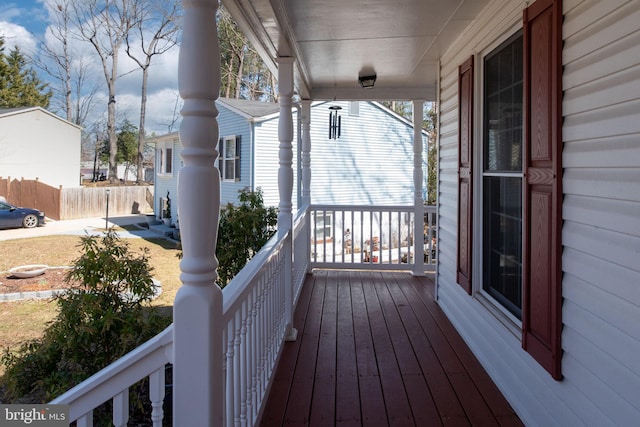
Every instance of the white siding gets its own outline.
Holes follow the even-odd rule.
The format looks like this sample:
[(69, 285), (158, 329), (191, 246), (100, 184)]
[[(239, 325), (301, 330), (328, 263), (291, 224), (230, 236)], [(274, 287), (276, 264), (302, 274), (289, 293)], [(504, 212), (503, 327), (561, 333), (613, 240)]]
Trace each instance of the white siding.
[(252, 188), (252, 141), (253, 137), (249, 120), (235, 112), (228, 110), (218, 102), (217, 107), (219, 111), (219, 115), (217, 119), (219, 124), (219, 135), (221, 139), (228, 136), (241, 136), (241, 147), (240, 160), (241, 172), (239, 181), (221, 181), (221, 205), (223, 206), (230, 202), (234, 203), (238, 201), (238, 191), (244, 188)]
[[(161, 210), (162, 206), (161, 199), (167, 198), (167, 190), (171, 201), (171, 220), (174, 224), (178, 219), (178, 203), (177, 180), (179, 171), (183, 165), (182, 158), (181, 160), (179, 153), (183, 149), (179, 139), (178, 132), (158, 138), (165, 143), (170, 143), (172, 148), (172, 174), (156, 174), (154, 187), (154, 213), (156, 218), (161, 218), (162, 214)], [(158, 153), (158, 149), (156, 149), (156, 161), (155, 170), (160, 172), (160, 157)]]
[[(478, 297), (468, 297), (455, 282), (457, 210), (457, 66), (473, 53), (481, 52), (520, 25), (524, 1), (493, 1), (482, 15), (442, 59), (440, 88), (439, 239), (438, 293), (439, 302), (499, 387), (527, 425), (637, 425), (640, 412), (640, 262), (640, 118), (640, 1), (596, 1), (564, 0), (563, 141), (564, 188), (563, 219), (563, 357), (562, 361), (563, 381), (556, 382), (521, 348), (520, 335), (511, 333)], [(476, 78), (479, 73), (480, 61), (476, 61)]]
[[(358, 115), (350, 115), (350, 102), (313, 103), (311, 110), (311, 203), (321, 204), (408, 205), (413, 205), (413, 127), (374, 103), (370, 102), (360, 102)], [(277, 206), (279, 201), (277, 180), (278, 158), (278, 121), (277, 117), (256, 125), (255, 171), (256, 177), (255, 186), (263, 189), (266, 204)], [(332, 104), (341, 106), (341, 138), (334, 140), (328, 137), (329, 108)], [(293, 199), (295, 211), (297, 184), (296, 158), (297, 130), (297, 112), (294, 112), (294, 182)], [(426, 155), (422, 157), (426, 163)]]
[(0, 119), (0, 176), (15, 179), (38, 180), (43, 183), (53, 187), (75, 188), (80, 186), (81, 134), (81, 128), (44, 110), (38, 109), (31, 109), (27, 111), (11, 112)]
[[(311, 135), (312, 144), (311, 157), (312, 173), (311, 192), (312, 203), (327, 204), (401, 205), (412, 205), (414, 192), (413, 181), (413, 128), (371, 102), (360, 102), (358, 115), (349, 115), (349, 102), (332, 102), (317, 105), (312, 108), (311, 121), (312, 130)], [(329, 108), (332, 104), (341, 106), (341, 138), (334, 140), (328, 138), (328, 124)]]
[[(278, 177), (279, 159), (278, 117), (254, 124), (255, 140), (254, 154), (255, 168), (255, 174), (254, 189), (262, 189), (265, 206), (271, 206), (278, 207), (279, 203)], [(294, 170), (294, 185), (292, 193), (293, 212), (296, 212), (296, 183), (297, 179), (296, 168), (296, 144), (298, 132), (297, 131), (297, 115), (294, 111), (293, 121), (294, 125), (293, 153), (292, 166)]]

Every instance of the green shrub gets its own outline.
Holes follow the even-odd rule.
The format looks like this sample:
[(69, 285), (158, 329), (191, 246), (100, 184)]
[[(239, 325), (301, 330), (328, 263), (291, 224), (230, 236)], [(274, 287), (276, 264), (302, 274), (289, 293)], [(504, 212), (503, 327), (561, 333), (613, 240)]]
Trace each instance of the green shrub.
[(221, 210), (216, 253), (219, 263), (217, 284), (223, 288), (266, 243), (272, 237), (276, 230), (277, 220), (277, 210), (273, 207), (265, 207), (261, 190), (253, 192), (248, 189), (239, 190), (239, 204), (235, 205), (230, 203)]
[(160, 316), (149, 304), (155, 292), (148, 257), (148, 250), (144, 248), (140, 254), (133, 254), (129, 249), (128, 243), (120, 239), (111, 229), (102, 236), (84, 236), (79, 245), (83, 253), (76, 261), (65, 279), (73, 287), (55, 299), (60, 311), (56, 318), (45, 330), (42, 338), (26, 343), (14, 354), (5, 351), (2, 362), (6, 367), (5, 374), (0, 380), (5, 392), (4, 401), (46, 402), (66, 391), (157, 334), (170, 323), (170, 319)]

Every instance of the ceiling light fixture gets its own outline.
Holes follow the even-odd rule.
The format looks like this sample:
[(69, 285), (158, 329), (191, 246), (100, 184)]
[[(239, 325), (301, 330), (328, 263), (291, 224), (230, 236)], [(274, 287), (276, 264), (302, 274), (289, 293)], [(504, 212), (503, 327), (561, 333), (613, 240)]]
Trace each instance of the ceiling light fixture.
[(362, 88), (373, 88), (377, 77), (376, 73), (372, 75), (363, 76), (359, 76), (358, 81)]

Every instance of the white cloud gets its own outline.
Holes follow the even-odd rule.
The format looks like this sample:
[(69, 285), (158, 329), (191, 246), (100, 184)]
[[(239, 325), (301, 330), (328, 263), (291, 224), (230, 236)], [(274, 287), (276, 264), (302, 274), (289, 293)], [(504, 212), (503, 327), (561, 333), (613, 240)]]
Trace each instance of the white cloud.
[(15, 46), (18, 46), (21, 52), (27, 55), (31, 55), (36, 51), (37, 41), (33, 35), (27, 29), (20, 25), (5, 21), (0, 21), (0, 36), (4, 37), (5, 45), (5, 53), (8, 51), (13, 50)]

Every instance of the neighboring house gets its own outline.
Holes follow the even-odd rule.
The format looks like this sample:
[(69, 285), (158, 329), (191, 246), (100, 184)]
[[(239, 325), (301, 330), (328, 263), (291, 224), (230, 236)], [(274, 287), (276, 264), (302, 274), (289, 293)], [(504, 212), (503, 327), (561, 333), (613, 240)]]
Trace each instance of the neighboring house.
[(0, 110), (0, 176), (5, 178), (33, 180), (37, 179), (43, 183), (56, 188), (80, 187), (81, 183), (81, 128), (40, 107), (31, 107)]
[[(311, 201), (315, 204), (405, 205), (413, 205), (413, 124), (380, 104), (372, 101), (352, 102), (315, 102), (311, 107), (311, 162), (314, 173), (311, 182)], [(279, 203), (278, 180), (278, 140), (279, 106), (275, 103), (222, 98), (217, 101), (219, 130), (218, 166), (221, 176), (221, 204), (237, 202), (239, 191), (245, 188), (262, 190), (265, 205), (277, 207)], [(177, 176), (183, 164), (180, 158), (182, 147), (177, 132), (149, 139), (156, 144), (156, 211), (161, 218), (168, 191), (172, 202), (172, 219), (177, 217)], [(335, 139), (329, 138), (329, 107), (340, 107), (340, 137)], [(298, 202), (298, 168), (294, 167), (293, 209), (297, 210)], [(294, 140), (298, 135), (298, 110), (294, 108)], [(294, 165), (299, 163), (299, 159), (293, 159)], [(426, 151), (426, 133), (423, 133)]]

